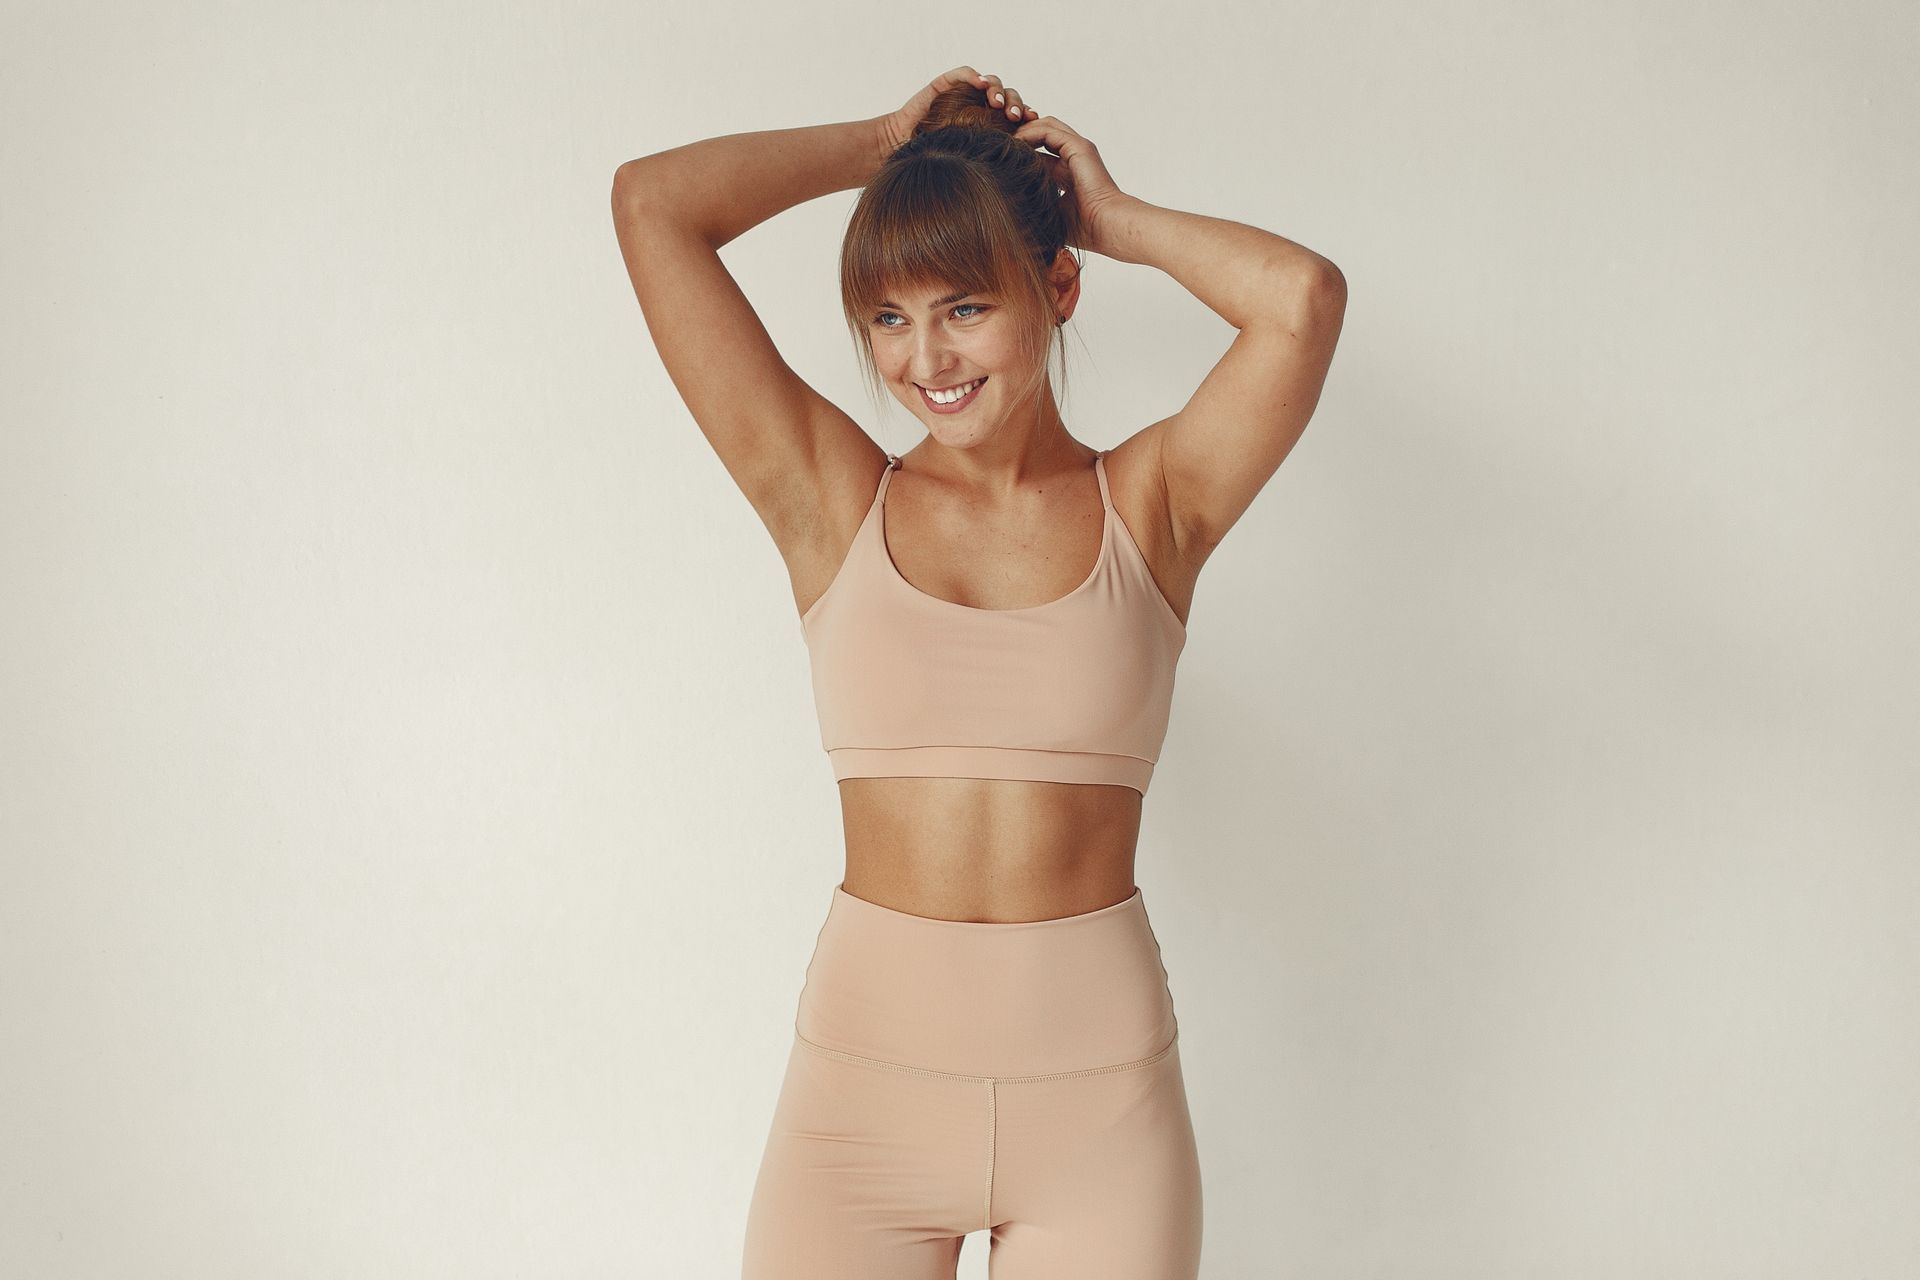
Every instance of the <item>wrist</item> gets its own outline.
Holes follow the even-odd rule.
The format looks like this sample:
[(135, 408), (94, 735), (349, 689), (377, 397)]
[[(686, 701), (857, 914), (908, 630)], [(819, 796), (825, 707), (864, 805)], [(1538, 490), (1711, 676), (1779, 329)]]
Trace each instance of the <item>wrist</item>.
[(906, 140), (894, 135), (894, 118), (890, 115), (875, 116), (866, 122), (872, 138), (872, 169), (876, 169)]
[(1145, 204), (1136, 197), (1117, 190), (1106, 198), (1090, 206), (1085, 212), (1086, 250), (1121, 261), (1138, 261), (1129, 255), (1125, 227), (1134, 212)]

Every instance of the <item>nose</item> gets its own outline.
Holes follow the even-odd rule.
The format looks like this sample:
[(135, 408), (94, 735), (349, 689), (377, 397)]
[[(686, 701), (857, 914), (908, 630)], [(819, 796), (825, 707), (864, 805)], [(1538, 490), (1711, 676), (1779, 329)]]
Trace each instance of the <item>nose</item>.
[(942, 380), (953, 367), (944, 354), (945, 343), (928, 329), (922, 329), (914, 338), (908, 364), (910, 379), (925, 387), (940, 387), (946, 385)]

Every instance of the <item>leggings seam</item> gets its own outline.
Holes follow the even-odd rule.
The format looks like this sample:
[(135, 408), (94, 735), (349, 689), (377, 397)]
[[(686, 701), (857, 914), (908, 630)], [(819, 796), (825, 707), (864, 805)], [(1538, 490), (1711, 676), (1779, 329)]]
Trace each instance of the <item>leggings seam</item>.
[(992, 1196), (995, 1158), (997, 1149), (996, 1082), (990, 1077), (986, 1082), (988, 1107), (988, 1143), (983, 1214), (983, 1229), (992, 1230)]
[(795, 1036), (797, 1042), (811, 1051), (834, 1059), (923, 1076), (976, 1083), (999, 1084), (1034, 1082), (1086, 1077), (1138, 1069), (1154, 1064), (1173, 1052), (1178, 1042), (1177, 1026), (1167, 1045), (1152, 1055), (1131, 1061), (1107, 1066), (1062, 1072), (1015, 1076), (995, 1076), (946, 1072), (901, 1064), (836, 1050), (809, 1040), (796, 1029)]

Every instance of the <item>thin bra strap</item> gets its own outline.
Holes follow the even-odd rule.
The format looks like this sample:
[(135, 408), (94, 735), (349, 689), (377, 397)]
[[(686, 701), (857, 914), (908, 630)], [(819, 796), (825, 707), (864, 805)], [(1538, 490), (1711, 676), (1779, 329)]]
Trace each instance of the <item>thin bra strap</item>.
[(1104, 450), (1096, 454), (1095, 472), (1098, 480), (1101, 498), (1104, 507), (1108, 508), (1112, 507), (1107, 477), (1104, 468)]
[(887, 465), (880, 478), (876, 491), (874, 501), (876, 506), (882, 500), (894, 471), (898, 468), (899, 458), (888, 452), (887, 457)]

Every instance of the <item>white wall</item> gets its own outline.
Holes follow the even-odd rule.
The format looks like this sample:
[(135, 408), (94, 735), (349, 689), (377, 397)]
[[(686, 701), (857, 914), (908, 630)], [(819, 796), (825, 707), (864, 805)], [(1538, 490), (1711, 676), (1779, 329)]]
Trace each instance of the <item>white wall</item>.
[[(701, 6), (36, 6), (10, 13), (0, 63), (0, 351), (0, 1273), (39, 1277), (730, 1277), (805, 964), (839, 872), (839, 819), (782, 562), (681, 405), (649, 342), (612, 237), (607, 188), (620, 161), (706, 135), (880, 115), (957, 62), (993, 71), (1094, 140), (1123, 188), (1154, 202), (1260, 224), (1332, 257), (1351, 287), (1343, 341), (1314, 425), (1204, 573), (1139, 861), (1175, 994), (1206, 1185), (1206, 1276), (1482, 1280), (1912, 1276), (1920, 1266), (1916, 645), (1917, 25), (1911, 6), (1091, 6), (1015, 9)], [(1100, 448), (1179, 407), (1231, 338), (1225, 324), (1160, 272), (1096, 258), (1087, 273), (1067, 421)], [(724, 251), (793, 366), (870, 424), (832, 273), (851, 191), (780, 215)], [(916, 430), (897, 409), (873, 433), (900, 452)]]

